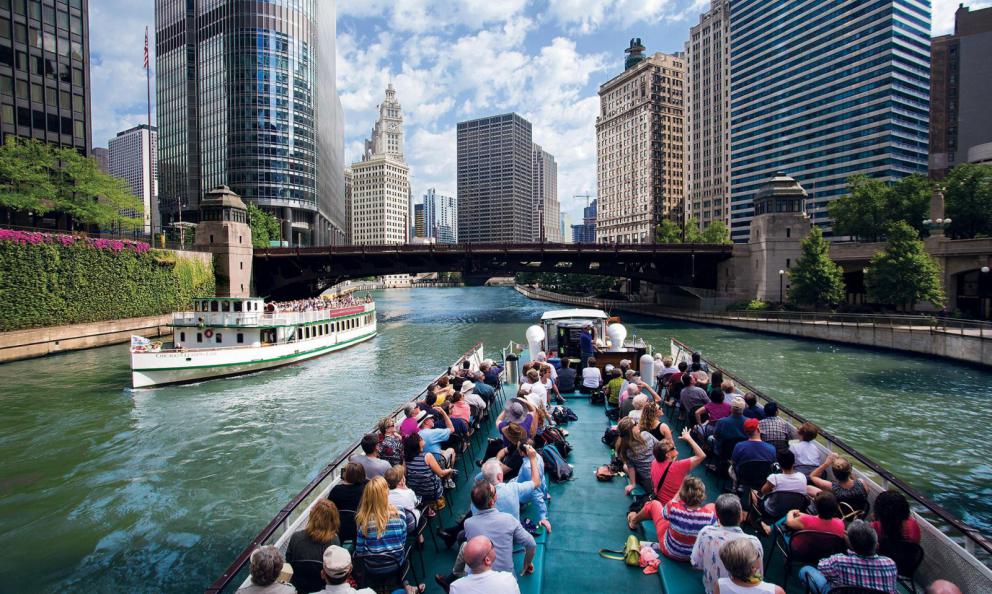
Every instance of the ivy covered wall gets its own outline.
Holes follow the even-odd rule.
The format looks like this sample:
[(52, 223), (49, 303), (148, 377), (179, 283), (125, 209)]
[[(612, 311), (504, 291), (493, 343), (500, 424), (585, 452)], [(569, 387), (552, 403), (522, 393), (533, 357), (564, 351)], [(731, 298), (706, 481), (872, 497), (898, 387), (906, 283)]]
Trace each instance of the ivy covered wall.
[(0, 240), (0, 331), (148, 316), (168, 313), (185, 308), (195, 296), (214, 296), (215, 285), (213, 267), (208, 261), (179, 258), (171, 252), (129, 246), (95, 247), (92, 242), (74, 241), (50, 241), (47, 236), (42, 242)]

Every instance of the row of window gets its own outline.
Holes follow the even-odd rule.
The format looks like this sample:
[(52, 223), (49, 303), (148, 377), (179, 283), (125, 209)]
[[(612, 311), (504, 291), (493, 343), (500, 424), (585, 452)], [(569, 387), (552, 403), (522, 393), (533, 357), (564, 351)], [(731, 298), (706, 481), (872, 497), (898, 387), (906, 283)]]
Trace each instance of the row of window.
[(333, 332), (345, 331), (357, 328), (362, 325), (370, 324), (373, 320), (374, 314), (365, 314), (360, 316), (338, 321), (300, 327), (297, 328), (297, 340), (301, 340), (323, 336), (327, 335)]

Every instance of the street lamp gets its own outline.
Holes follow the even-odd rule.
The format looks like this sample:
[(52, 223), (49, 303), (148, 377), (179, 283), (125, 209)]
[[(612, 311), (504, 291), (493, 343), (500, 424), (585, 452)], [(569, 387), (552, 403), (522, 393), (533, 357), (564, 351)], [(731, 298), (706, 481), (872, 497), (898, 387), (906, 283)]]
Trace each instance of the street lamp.
[(780, 281), (780, 303), (784, 303), (784, 277), (785, 271), (779, 268), (778, 272)]

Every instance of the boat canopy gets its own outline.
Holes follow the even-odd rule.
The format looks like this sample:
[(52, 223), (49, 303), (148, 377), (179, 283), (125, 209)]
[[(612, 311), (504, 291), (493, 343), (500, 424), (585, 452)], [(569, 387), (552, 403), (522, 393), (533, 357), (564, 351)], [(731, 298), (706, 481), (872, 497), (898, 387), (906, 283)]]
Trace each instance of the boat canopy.
[(574, 319), (588, 319), (605, 320), (609, 317), (604, 311), (596, 309), (567, 309), (563, 310), (556, 310), (545, 312), (540, 321)]

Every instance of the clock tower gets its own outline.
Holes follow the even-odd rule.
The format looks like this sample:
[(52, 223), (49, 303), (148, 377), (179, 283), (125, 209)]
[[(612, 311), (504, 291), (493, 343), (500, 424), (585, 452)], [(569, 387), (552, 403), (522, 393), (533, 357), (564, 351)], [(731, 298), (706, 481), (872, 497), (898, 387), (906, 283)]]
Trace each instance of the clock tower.
[(387, 86), (385, 101), (379, 105), (379, 117), (373, 128), (372, 137), (366, 144), (366, 150), (367, 156), (380, 155), (388, 155), (403, 161), (403, 118), (401, 106), (396, 97), (396, 91), (391, 83)]

